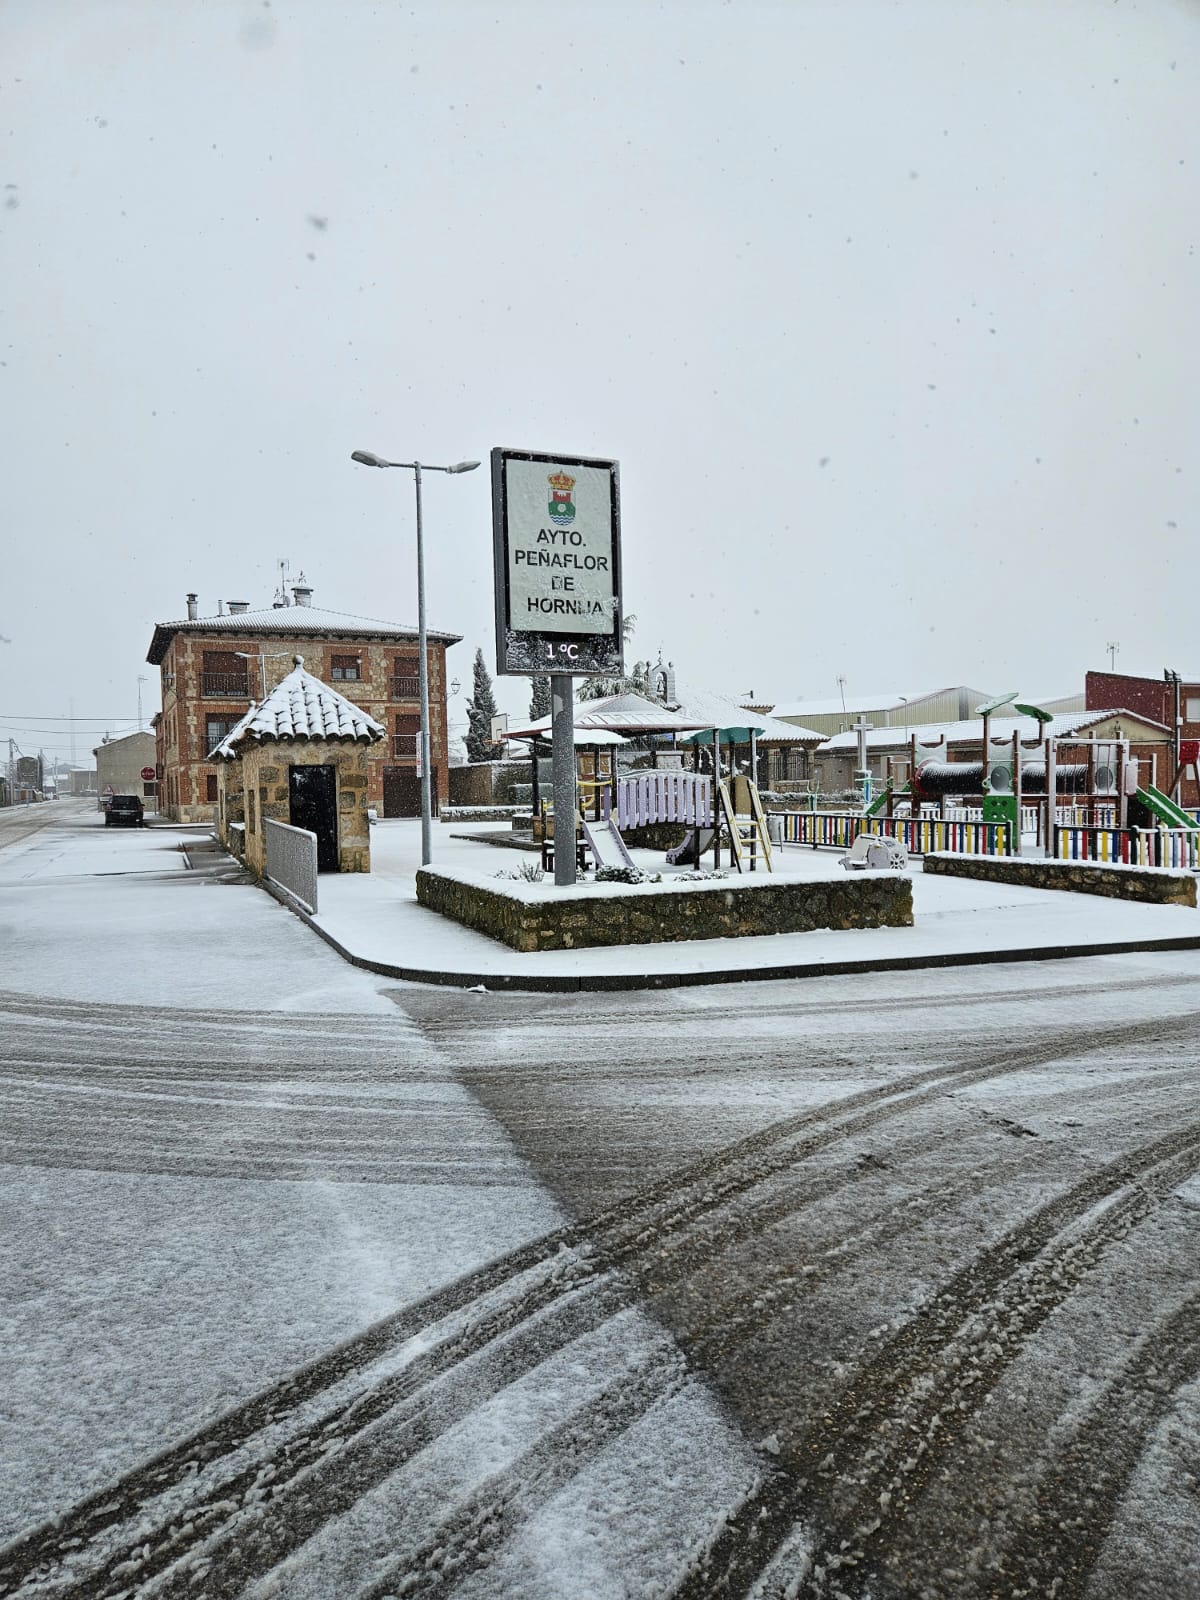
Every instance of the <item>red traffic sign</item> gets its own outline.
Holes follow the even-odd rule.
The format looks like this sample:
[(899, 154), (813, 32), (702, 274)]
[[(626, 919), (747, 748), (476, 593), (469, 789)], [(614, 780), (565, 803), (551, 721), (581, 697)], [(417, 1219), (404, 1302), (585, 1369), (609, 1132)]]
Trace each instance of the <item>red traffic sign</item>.
[(147, 766), (141, 769), (141, 777), (143, 781), (152, 781), (155, 777), (155, 767)]

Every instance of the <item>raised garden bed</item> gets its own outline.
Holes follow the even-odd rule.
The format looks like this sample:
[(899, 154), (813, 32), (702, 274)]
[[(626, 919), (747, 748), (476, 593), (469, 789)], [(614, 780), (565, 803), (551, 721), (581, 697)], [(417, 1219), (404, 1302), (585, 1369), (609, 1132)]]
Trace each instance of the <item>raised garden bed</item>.
[(1197, 905), (1196, 875), (1187, 871), (1070, 861), (973, 856), (944, 852), (924, 856), (924, 872), (1020, 885), (1033, 888), (1062, 890), (1160, 904)]
[(419, 903), (523, 952), (790, 933), (816, 930), (912, 926), (912, 885), (907, 875), (863, 873), (841, 880), (802, 880), (770, 877), (675, 880), (639, 884), (587, 883), (560, 889), (550, 882), (526, 883), (481, 874), (422, 868), (415, 879)]

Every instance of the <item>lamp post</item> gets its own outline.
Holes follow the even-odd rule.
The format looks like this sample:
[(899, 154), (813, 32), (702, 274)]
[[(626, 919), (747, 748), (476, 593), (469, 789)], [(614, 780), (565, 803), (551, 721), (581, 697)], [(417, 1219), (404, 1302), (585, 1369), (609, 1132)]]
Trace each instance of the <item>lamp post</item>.
[[(248, 662), (258, 659), (260, 667), (261, 699), (265, 700), (267, 692), (265, 663), (266, 659), (294, 659), (293, 652), (245, 652), (235, 651), (231, 654)], [(251, 704), (254, 700), (250, 695)]]
[(428, 470), (456, 474), (474, 470), (481, 464), (477, 461), (463, 461), (447, 466), (433, 466), (415, 461), (408, 462), (387, 460), (371, 452), (358, 450), (351, 453), (351, 460), (363, 465), (381, 468), (405, 468), (413, 471), (415, 486), (419, 656), (422, 865), (427, 867), (432, 861), (431, 822), (432, 815), (429, 698), (424, 572), (422, 503), (422, 473)]

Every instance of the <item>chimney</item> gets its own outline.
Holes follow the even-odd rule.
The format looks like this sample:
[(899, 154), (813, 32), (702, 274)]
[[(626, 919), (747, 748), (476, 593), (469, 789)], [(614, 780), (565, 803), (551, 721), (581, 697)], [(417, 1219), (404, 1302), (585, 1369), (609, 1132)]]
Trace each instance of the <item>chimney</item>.
[(245, 614), (249, 609), (249, 602), (238, 600), (230, 600), (227, 602), (229, 615), (233, 616)]
[(224, 616), (225, 612), (225, 601), (218, 599), (218, 616)]
[(198, 597), (196, 593), (187, 593), (187, 616), (188, 620), (196, 620), (198, 615), (197, 605)]
[(292, 587), (293, 601), (296, 606), (310, 606), (311, 602), (312, 588), (305, 583), (302, 576), (301, 582)]

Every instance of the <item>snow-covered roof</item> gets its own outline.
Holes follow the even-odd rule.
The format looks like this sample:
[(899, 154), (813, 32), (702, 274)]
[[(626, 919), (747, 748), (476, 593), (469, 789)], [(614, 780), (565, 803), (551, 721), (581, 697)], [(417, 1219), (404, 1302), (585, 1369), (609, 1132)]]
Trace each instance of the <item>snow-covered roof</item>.
[(303, 670), (303, 658), (297, 655), (294, 668), (262, 701), (251, 707), (210, 754), (210, 760), (232, 760), (247, 744), (306, 739), (325, 739), (343, 742), (375, 742), (385, 737), (386, 729), (374, 718), (319, 679)]
[(848, 716), (871, 710), (898, 709), (903, 705), (903, 698), (893, 690), (871, 695), (839, 696), (829, 699), (788, 702), (777, 704), (772, 707), (772, 714), (778, 718), (798, 718), (802, 720), (804, 716), (834, 715), (845, 712)]
[[(98, 746), (93, 748), (93, 754), (103, 751), (109, 751), (130, 741), (149, 739), (153, 745), (155, 735), (147, 730), (140, 730), (132, 733), (105, 740)], [(66, 764), (59, 762), (60, 768)]]
[[(576, 700), (573, 725), (578, 729), (605, 729), (629, 735), (658, 732), (693, 732), (704, 726), (701, 722), (670, 710), (640, 695), (629, 693), (594, 700)], [(543, 718), (509, 730), (509, 737), (519, 738), (536, 735), (545, 735), (550, 725), (550, 718)]]
[(783, 722), (774, 716), (753, 711), (727, 696), (712, 691), (696, 689), (686, 685), (676, 685), (676, 695), (680, 713), (700, 723), (703, 729), (734, 727), (753, 727), (757, 729), (759, 740), (769, 743), (819, 743), (824, 735), (793, 723)]
[[(290, 605), (238, 613), (157, 623), (146, 660), (155, 666), (161, 663), (174, 636), (180, 632), (252, 637), (267, 634), (295, 637), (310, 635), (332, 635), (356, 638), (397, 638), (416, 640), (419, 628), (305, 605)], [(459, 642), (463, 636), (427, 628), (428, 639), (447, 644)]]
[(867, 695), (839, 696), (827, 699), (798, 701), (776, 704), (770, 708), (774, 716), (803, 722), (805, 717), (852, 716), (871, 711), (887, 711), (900, 715), (907, 703), (911, 712), (930, 702), (949, 695), (964, 696), (972, 710), (979, 704), (992, 698), (992, 692), (959, 684), (903, 694), (893, 689)]
[[(912, 734), (916, 734), (918, 760), (922, 759), (922, 745), (978, 741), (982, 733), (982, 718), (968, 720), (927, 724), (913, 724), (906, 730), (901, 724), (869, 729), (865, 736), (867, 749), (896, 749), (906, 747)], [(1170, 732), (1166, 727), (1137, 713), (1118, 709), (1068, 712), (1056, 715), (1044, 726), (1049, 735), (1062, 739), (1114, 717), (1121, 717), (1161, 731), (1165, 735)], [(989, 736), (991, 740), (1010, 739), (1015, 730), (1023, 740), (1040, 737), (1041, 726), (1036, 719), (1027, 717), (1010, 718), (993, 716), (989, 722)], [(819, 748), (819, 754), (857, 751), (858, 736), (853, 730), (830, 736)]]
[[(573, 742), (576, 747), (591, 747), (623, 745), (629, 741), (625, 737), (610, 730), (599, 728), (581, 728), (576, 726), (573, 731)], [(552, 737), (548, 719), (539, 719), (539, 733), (541, 738), (548, 740)], [(520, 735), (509, 735), (510, 738), (520, 738), (531, 739), (535, 736), (531, 732)]]

